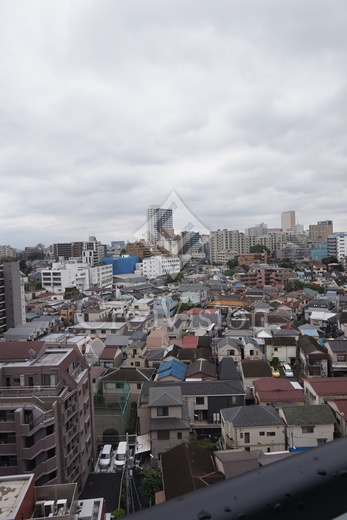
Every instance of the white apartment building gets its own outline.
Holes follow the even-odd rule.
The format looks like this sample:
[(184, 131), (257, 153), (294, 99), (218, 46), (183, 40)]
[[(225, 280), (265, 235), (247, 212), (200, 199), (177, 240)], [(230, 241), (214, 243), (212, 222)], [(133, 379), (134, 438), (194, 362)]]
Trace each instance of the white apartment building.
[(42, 286), (48, 291), (58, 294), (64, 293), (67, 288), (76, 287), (81, 293), (93, 286), (104, 287), (112, 287), (113, 276), (112, 269), (112, 265), (105, 265), (90, 267), (84, 263), (80, 263), (70, 260), (72, 261), (53, 263), (51, 268), (41, 270)]
[(346, 266), (347, 249), (347, 232), (337, 232), (329, 235), (327, 240), (328, 244), (328, 256), (336, 257), (339, 262)]
[(147, 277), (148, 279), (152, 279), (156, 278), (160, 276), (178, 273), (180, 272), (180, 259), (177, 257), (172, 257), (154, 256), (147, 259), (144, 259), (142, 263), (136, 264), (135, 274)]

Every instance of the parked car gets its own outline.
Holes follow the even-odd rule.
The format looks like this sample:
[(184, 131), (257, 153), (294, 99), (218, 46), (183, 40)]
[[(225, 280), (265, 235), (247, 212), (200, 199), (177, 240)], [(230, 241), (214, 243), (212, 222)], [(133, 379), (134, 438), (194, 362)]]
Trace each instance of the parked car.
[(271, 366), (271, 369), (273, 377), (277, 377), (276, 378), (280, 377), (280, 371), (276, 368), (273, 366)]
[(106, 469), (110, 466), (113, 452), (112, 445), (108, 444), (104, 445), (101, 451), (99, 459), (99, 467), (102, 469)]
[(121, 441), (123, 442), (120, 442), (117, 449), (115, 458), (114, 463), (114, 468), (117, 469), (123, 469), (124, 465), (125, 465), (126, 455), (126, 442)]
[(284, 364), (282, 367), (284, 375), (289, 378), (294, 377), (294, 374), (292, 369), (288, 364)]

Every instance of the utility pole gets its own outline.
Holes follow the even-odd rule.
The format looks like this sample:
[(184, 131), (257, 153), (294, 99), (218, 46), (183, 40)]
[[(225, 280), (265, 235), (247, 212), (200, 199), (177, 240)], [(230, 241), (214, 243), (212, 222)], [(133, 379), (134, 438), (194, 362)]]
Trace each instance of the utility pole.
[(129, 452), (128, 437), (128, 433), (126, 433), (126, 454), (125, 461), (126, 481), (126, 499), (127, 517), (129, 514), (129, 467)]

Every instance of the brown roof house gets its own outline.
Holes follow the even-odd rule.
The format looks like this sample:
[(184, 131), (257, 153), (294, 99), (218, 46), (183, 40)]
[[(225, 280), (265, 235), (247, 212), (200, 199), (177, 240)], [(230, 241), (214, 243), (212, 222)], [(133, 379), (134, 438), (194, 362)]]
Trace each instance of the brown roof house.
[(318, 405), (319, 404), (323, 404), (327, 401), (336, 398), (347, 398), (347, 377), (332, 377), (330, 378), (313, 378), (304, 380), (304, 385), (305, 399), (308, 404)]
[(304, 405), (305, 403), (304, 391), (299, 383), (289, 381), (288, 379), (276, 378), (270, 377), (272, 378), (265, 378), (253, 381), (255, 402), (262, 405), (266, 405), (271, 404), (277, 408), (285, 403), (292, 404)]
[(162, 468), (163, 484), (165, 496), (165, 500), (176, 498), (195, 490), (201, 489), (225, 479), (224, 475), (220, 472), (216, 470), (213, 459), (210, 453), (207, 449), (195, 446), (191, 444), (184, 442), (162, 454), (161, 458)]

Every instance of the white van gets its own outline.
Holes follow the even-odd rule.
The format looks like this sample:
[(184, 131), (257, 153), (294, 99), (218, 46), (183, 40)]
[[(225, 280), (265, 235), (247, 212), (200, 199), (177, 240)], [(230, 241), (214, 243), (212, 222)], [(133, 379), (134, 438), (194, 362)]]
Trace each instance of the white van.
[(282, 368), (285, 376), (290, 378), (294, 376), (292, 369), (288, 364), (284, 364)]
[(109, 467), (110, 466), (113, 452), (112, 445), (108, 444), (104, 445), (100, 454), (99, 462), (99, 466), (101, 469), (105, 469)]
[(117, 469), (121, 469), (124, 467), (126, 458), (126, 442), (123, 441), (119, 443), (116, 454), (114, 462), (114, 468)]

